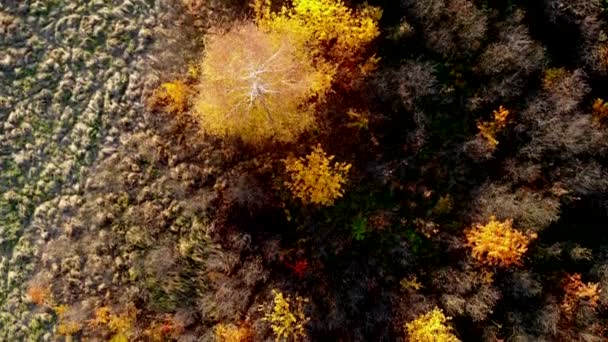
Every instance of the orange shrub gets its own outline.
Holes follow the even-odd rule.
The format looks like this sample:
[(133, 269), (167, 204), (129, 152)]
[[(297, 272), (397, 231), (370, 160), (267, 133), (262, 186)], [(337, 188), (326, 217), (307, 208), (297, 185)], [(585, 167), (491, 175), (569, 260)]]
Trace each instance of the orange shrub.
[(493, 215), (490, 220), (486, 225), (476, 224), (474, 228), (467, 231), (466, 236), (468, 245), (472, 250), (473, 257), (484, 264), (492, 266), (500, 266), (507, 267), (520, 264), (522, 256), (526, 253), (528, 245), (532, 239), (536, 238), (536, 234), (525, 235), (512, 227), (513, 220), (510, 219), (503, 222), (497, 221)]
[(603, 123), (607, 121), (608, 119), (608, 103), (607, 103), (602, 99), (597, 98), (594, 102), (592, 107), (594, 120), (599, 123)]
[(479, 130), (479, 135), (488, 143), (490, 147), (495, 148), (498, 143), (496, 139), (496, 135), (506, 127), (507, 119), (510, 113), (509, 111), (502, 106), (500, 106), (498, 110), (493, 112), (493, 121), (487, 122), (479, 122), (477, 126)]
[(252, 341), (252, 333), (248, 325), (243, 325), (237, 326), (233, 324), (218, 324), (215, 328), (214, 332), (215, 336), (215, 341), (220, 342), (247, 342)]
[(310, 154), (303, 158), (289, 158), (284, 161), (290, 178), (285, 184), (295, 197), (299, 198), (305, 203), (319, 204), (326, 206), (332, 205), (336, 199), (343, 196), (343, 186), (346, 181), (346, 176), (352, 165), (345, 163), (335, 163), (331, 165), (334, 156), (327, 156), (319, 144), (317, 145)]
[(588, 283), (586, 284), (581, 281), (581, 275), (576, 273), (572, 275), (567, 275), (564, 284), (565, 295), (561, 305), (561, 307), (566, 316), (570, 316), (574, 310), (576, 306), (583, 303), (595, 309), (598, 305), (599, 301), (599, 295), (601, 291), (598, 283)]
[(39, 285), (32, 285), (27, 289), (26, 294), (30, 301), (38, 305), (46, 305), (50, 304), (51, 300), (51, 293), (50, 288)]

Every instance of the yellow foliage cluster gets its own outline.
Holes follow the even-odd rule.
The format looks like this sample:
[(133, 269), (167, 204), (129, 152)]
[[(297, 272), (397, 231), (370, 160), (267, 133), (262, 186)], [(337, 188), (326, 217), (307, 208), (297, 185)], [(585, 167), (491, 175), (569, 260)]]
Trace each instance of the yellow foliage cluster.
[(69, 336), (73, 335), (77, 333), (82, 329), (82, 325), (80, 323), (72, 321), (66, 321), (68, 322), (63, 322), (58, 325), (57, 328), (57, 334), (65, 336)]
[(296, 340), (306, 336), (304, 327), (310, 319), (304, 314), (304, 304), (309, 301), (297, 295), (294, 301), (290, 296), (285, 297), (282, 292), (272, 289), (273, 299), (272, 309), (268, 310), (263, 307), (259, 308), (266, 311), (265, 315), (262, 320), (270, 322), (271, 328), (277, 341), (284, 339), (287, 340)]
[(490, 146), (494, 149), (498, 145), (498, 141), (496, 140), (496, 136), (500, 131), (506, 127), (508, 115), (509, 117), (510, 112), (501, 105), (498, 110), (493, 111), (493, 120), (489, 122), (479, 122), (477, 126), (480, 136), (485, 139)]
[(66, 315), (69, 309), (68, 305), (62, 304), (54, 307), (53, 309), (59, 320), (59, 324), (57, 326), (56, 330), (57, 334), (62, 335), (68, 337), (68, 338), (77, 333), (82, 329), (82, 324), (78, 322), (72, 320), (66, 319)]
[(602, 123), (606, 122), (608, 119), (608, 103), (607, 103), (602, 99), (597, 98), (594, 102), (592, 107), (593, 113), (593, 117), (597, 122)]
[(423, 285), (419, 282), (416, 276), (415, 275), (408, 278), (403, 278), (400, 282), (401, 288), (404, 290), (412, 290), (416, 291), (422, 289)]
[(536, 234), (525, 235), (512, 227), (513, 221), (510, 219), (500, 223), (493, 215), (487, 225), (476, 224), (474, 228), (467, 231), (466, 236), (468, 246), (472, 248), (472, 254), (474, 258), (487, 265), (507, 267), (520, 264), (522, 256), (526, 253), (528, 245), (532, 239), (536, 238)]
[(252, 340), (252, 334), (249, 325), (243, 325), (237, 326), (233, 324), (218, 324), (215, 328), (214, 332), (215, 336), (215, 341), (220, 342), (247, 342)]
[(185, 112), (188, 108), (189, 99), (192, 94), (192, 88), (180, 80), (175, 80), (177, 81), (163, 83), (159, 88), (155, 90), (152, 96), (148, 101), (149, 106), (154, 107), (161, 107), (165, 111), (169, 113), (177, 114)]
[(450, 317), (446, 317), (441, 309), (435, 307), (433, 310), (425, 314), (421, 315), (413, 321), (409, 322), (405, 324), (405, 329), (409, 338), (408, 341), (413, 342), (456, 342), (460, 341), (453, 333), (453, 328), (445, 324), (452, 318)]
[(547, 89), (550, 89), (555, 85), (557, 81), (566, 75), (567, 73), (565, 68), (550, 68), (545, 71), (543, 82), (543, 86)]
[(89, 325), (93, 327), (105, 326), (114, 334), (110, 342), (115, 342), (128, 341), (128, 337), (132, 334), (133, 327), (138, 311), (133, 305), (129, 305), (125, 311), (119, 314), (115, 314), (107, 307), (103, 307), (97, 308), (93, 319), (89, 321)]
[(312, 107), (304, 105), (308, 98), (317, 95), (313, 89), (323, 76), (313, 68), (310, 60), (298, 56), (296, 48), (287, 38), (262, 32), (252, 23), (233, 28), (223, 35), (211, 35), (206, 38), (205, 54), (200, 66), (200, 90), (195, 100), (195, 113), (204, 131), (217, 136), (237, 136), (250, 143), (257, 143), (270, 138), (282, 141), (291, 141), (314, 123)]
[(561, 307), (566, 316), (570, 316), (574, 310), (574, 308), (582, 302), (591, 307), (594, 308), (598, 307), (599, 297), (601, 290), (598, 283), (588, 283), (586, 284), (581, 281), (581, 275), (576, 273), (572, 275), (567, 275), (564, 284), (565, 295), (561, 305)]
[(378, 60), (374, 56), (370, 57), (366, 56), (366, 51), (370, 42), (374, 40), (379, 34), (378, 22), (382, 14), (381, 8), (364, 6), (356, 10), (350, 9), (340, 0), (291, 0), (291, 6), (285, 6), (277, 13), (270, 12), (271, 0), (255, 0), (253, 6), (259, 26), (267, 31), (288, 33), (297, 35), (295, 42), (303, 44), (301, 50), (308, 52), (310, 58), (314, 60), (316, 66), (330, 76), (335, 76), (339, 71), (343, 82), (343, 77), (347, 75), (353, 76), (357, 72), (365, 74), (373, 70)]
[(346, 181), (348, 172), (351, 167), (351, 164), (335, 162), (333, 165), (329, 165), (335, 156), (327, 156), (319, 144), (317, 145), (310, 154), (303, 158), (289, 158), (284, 160), (287, 172), (290, 178), (285, 184), (295, 197), (299, 198), (305, 203), (318, 204), (326, 206), (332, 205), (336, 199), (343, 196), (343, 186)]

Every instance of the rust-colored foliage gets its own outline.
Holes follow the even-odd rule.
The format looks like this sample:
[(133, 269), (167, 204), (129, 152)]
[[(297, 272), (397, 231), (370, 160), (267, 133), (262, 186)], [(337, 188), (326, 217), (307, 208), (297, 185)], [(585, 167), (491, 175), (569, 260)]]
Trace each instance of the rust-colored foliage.
[(441, 309), (435, 307), (433, 310), (425, 314), (419, 316), (414, 320), (405, 324), (404, 327), (408, 337), (408, 341), (413, 342), (456, 342), (460, 341), (453, 333), (453, 328), (446, 323), (452, 318), (450, 317), (446, 317)]
[(245, 323), (238, 326), (231, 324), (218, 324), (215, 328), (214, 333), (215, 337), (215, 341), (220, 342), (248, 342), (252, 341), (252, 333), (251, 329), (249, 325)]
[(161, 342), (171, 340), (171, 338), (176, 338), (183, 333), (184, 329), (183, 325), (175, 322), (173, 318), (169, 315), (164, 318), (164, 319), (152, 322), (148, 328), (144, 330), (144, 335), (150, 340), (156, 342)]
[(284, 161), (290, 179), (285, 184), (295, 197), (299, 198), (305, 203), (318, 204), (326, 206), (332, 205), (335, 200), (343, 196), (343, 186), (346, 181), (346, 177), (351, 165), (346, 163), (340, 163), (336, 162), (332, 165), (330, 165), (335, 156), (327, 156), (319, 144), (317, 145), (310, 154), (303, 158), (289, 158)]
[(510, 112), (502, 106), (500, 106), (499, 109), (493, 112), (493, 120), (488, 122), (480, 122), (476, 125), (479, 130), (479, 135), (487, 142), (490, 147), (495, 148), (498, 143), (496, 139), (496, 135), (506, 127), (507, 122)]
[(607, 103), (602, 99), (597, 98), (594, 102), (592, 107), (594, 120), (599, 123), (605, 123), (608, 119), (608, 103)]
[(595, 309), (598, 305), (599, 301), (599, 295), (601, 291), (598, 283), (583, 283), (581, 279), (581, 275), (577, 273), (566, 276), (563, 287), (565, 292), (564, 298), (561, 305), (562, 310), (566, 316), (570, 316), (578, 305), (583, 304)]
[(300, 260), (297, 260), (293, 266), (290, 262), (285, 262), (285, 265), (292, 270), (293, 270), (294, 274), (299, 278), (301, 278), (307, 273), (308, 269), (308, 261), (304, 259)]
[(51, 293), (50, 289), (51, 288), (36, 284), (33, 284), (27, 289), (26, 294), (30, 301), (37, 305), (49, 305), (51, 302)]
[(536, 238), (536, 234), (525, 235), (512, 227), (513, 220), (510, 219), (500, 223), (493, 215), (486, 225), (476, 224), (474, 228), (467, 231), (466, 236), (468, 245), (472, 250), (473, 257), (482, 263), (491, 266), (498, 266), (507, 267), (521, 264), (521, 259), (528, 249), (528, 245), (532, 239)]

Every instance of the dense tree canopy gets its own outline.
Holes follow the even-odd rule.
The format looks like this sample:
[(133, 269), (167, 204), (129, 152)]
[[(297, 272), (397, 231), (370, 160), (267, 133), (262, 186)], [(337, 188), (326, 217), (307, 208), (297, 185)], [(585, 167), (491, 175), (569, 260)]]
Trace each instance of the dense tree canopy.
[[(604, 341), (608, 339), (608, 98), (608, 3), (597, 0), (484, 1), (480, 0), (329, 0), (241, 1), (181, 0), (157, 34), (158, 46), (152, 51), (141, 122), (120, 121), (125, 132), (110, 140), (117, 145), (101, 150), (89, 177), (57, 202), (25, 206), (21, 191), (7, 191), (0, 196), (0, 213), (12, 221), (0, 234), (0, 246), (19, 259), (11, 244), (18, 240), (19, 212), (31, 211), (32, 226), (42, 228), (39, 217), (53, 216), (53, 230), (27, 242), (39, 263), (10, 300), (47, 316), (25, 314), (20, 319), (67, 339), (181, 341)], [(29, 165), (26, 156), (16, 155), (10, 163), (0, 159), (3, 187)], [(7, 315), (0, 312), (0, 337), (26, 335), (4, 327)], [(0, 255), (0, 267), (11, 281), (15, 265)], [(16, 115), (8, 118), (0, 136), (22, 119)], [(50, 132), (63, 130), (34, 123)], [(53, 186), (41, 181), (37, 188)]]

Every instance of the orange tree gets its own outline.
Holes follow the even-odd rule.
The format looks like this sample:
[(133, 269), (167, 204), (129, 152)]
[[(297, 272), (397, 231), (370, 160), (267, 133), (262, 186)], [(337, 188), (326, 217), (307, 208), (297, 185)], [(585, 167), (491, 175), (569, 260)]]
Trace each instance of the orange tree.
[(513, 220), (510, 219), (503, 222), (498, 221), (493, 215), (487, 225), (476, 224), (474, 228), (467, 231), (466, 236), (468, 245), (472, 250), (473, 257), (482, 263), (491, 266), (502, 266), (507, 267), (513, 265), (521, 264), (521, 259), (527, 250), (529, 244), (532, 239), (536, 238), (536, 234), (525, 235), (512, 227)]

